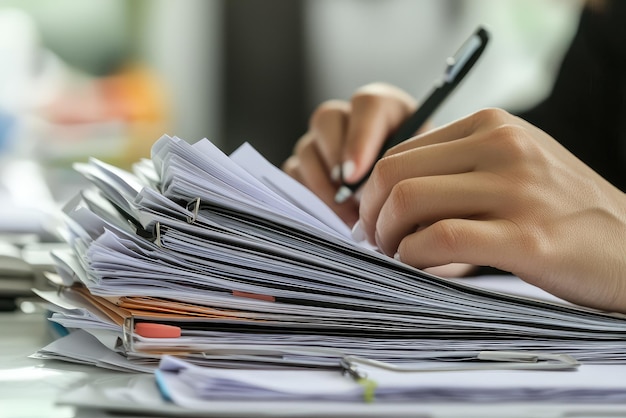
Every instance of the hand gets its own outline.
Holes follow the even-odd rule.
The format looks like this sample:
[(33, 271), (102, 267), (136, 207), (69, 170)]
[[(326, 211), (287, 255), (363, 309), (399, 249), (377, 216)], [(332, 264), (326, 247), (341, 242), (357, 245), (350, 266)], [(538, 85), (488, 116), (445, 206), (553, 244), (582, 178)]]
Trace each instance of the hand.
[(453, 262), (492, 266), (507, 271), (557, 296), (578, 304), (608, 310), (626, 312), (626, 196), (580, 161), (546, 133), (526, 122), (501, 110), (487, 109), (398, 145), (379, 161), (362, 192), (359, 227), (382, 251), (418, 268), (442, 265)]
[(377, 157), (384, 141), (415, 109), (418, 104), (405, 92), (387, 84), (376, 83), (365, 86), (357, 90), (349, 102), (335, 100), (326, 102), (319, 106), (312, 115), (308, 132), (296, 143), (293, 155), (283, 164), (283, 170), (313, 191), (343, 219), (351, 227), (358, 218), (358, 201), (353, 198), (339, 205), (333, 200), (340, 184), (342, 170), (345, 182), (356, 182), (367, 173)]

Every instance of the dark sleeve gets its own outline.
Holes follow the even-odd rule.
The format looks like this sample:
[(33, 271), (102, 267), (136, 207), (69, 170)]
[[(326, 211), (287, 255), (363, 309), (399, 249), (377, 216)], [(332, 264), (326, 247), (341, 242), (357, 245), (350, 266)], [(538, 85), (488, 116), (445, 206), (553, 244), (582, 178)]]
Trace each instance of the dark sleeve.
[[(598, 173), (622, 190), (626, 192), (626, 0), (606, 1), (604, 9), (598, 10), (586, 8), (582, 11), (576, 33), (561, 64), (553, 87), (548, 97), (532, 109), (517, 114), (545, 131), (559, 141)], [(508, 273), (489, 266), (481, 266), (470, 275), (475, 276)]]
[(582, 12), (576, 34), (562, 62), (552, 91), (544, 101), (530, 110), (517, 114), (545, 131), (556, 139), (602, 176), (622, 190), (626, 189), (626, 0), (606, 1), (601, 10), (585, 8)]

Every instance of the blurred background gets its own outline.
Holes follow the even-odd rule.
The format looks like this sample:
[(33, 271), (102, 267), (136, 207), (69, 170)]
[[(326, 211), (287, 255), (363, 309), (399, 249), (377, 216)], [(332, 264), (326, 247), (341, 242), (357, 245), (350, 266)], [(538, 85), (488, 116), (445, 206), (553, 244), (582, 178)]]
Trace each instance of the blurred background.
[(299, 136), (305, 132), (310, 114), (319, 103), (330, 98), (348, 99), (357, 86), (380, 80), (399, 86), (421, 99), (445, 68), (445, 61), (480, 23), (490, 29), (493, 40), (475, 70), (434, 117), (438, 125), (486, 106), (499, 106), (514, 110), (530, 106), (548, 92), (556, 67), (576, 27), (581, 2), (574, 0), (105, 0), (0, 0), (0, 201), (21, 208), (14, 214), (0, 214), (6, 227), (17, 225), (10, 216), (31, 218), (25, 206), (40, 210), (49, 202), (60, 202), (77, 192), (71, 163), (93, 156), (124, 167), (149, 154), (151, 144), (165, 132), (192, 142), (207, 137), (228, 153), (247, 140), (277, 166), (285, 160)]

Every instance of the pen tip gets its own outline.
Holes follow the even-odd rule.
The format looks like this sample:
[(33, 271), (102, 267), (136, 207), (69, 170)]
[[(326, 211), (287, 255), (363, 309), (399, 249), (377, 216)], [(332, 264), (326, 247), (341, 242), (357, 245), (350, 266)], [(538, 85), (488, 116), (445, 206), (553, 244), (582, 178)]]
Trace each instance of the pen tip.
[(339, 204), (343, 203), (352, 195), (352, 191), (347, 187), (345, 186), (341, 186), (337, 192), (335, 196), (335, 202)]

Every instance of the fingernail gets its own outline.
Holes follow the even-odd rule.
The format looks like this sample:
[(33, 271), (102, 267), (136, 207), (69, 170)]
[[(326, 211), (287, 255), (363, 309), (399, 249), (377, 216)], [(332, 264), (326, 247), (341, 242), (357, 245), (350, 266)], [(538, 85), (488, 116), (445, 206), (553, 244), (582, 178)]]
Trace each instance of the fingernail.
[(361, 221), (359, 219), (354, 225), (351, 233), (354, 240), (358, 242), (361, 242), (366, 240), (366, 235), (361, 225)]
[(348, 160), (343, 163), (341, 171), (342, 179), (345, 180), (351, 178), (351, 177), (355, 170), (355, 164), (352, 160)]
[(397, 252), (395, 253), (393, 258), (397, 261), (401, 262), (403, 260), (401, 260), (399, 252)]
[(342, 179), (340, 179), (341, 175), (341, 169), (340, 165), (336, 165), (332, 168), (331, 173), (331, 180), (334, 182), (338, 182)]

